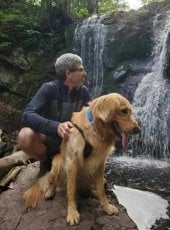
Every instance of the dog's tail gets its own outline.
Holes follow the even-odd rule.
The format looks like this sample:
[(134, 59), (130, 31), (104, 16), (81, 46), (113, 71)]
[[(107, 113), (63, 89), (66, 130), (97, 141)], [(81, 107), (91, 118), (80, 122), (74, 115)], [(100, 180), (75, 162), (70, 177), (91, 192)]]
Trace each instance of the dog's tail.
[(36, 182), (23, 194), (23, 198), (25, 202), (26, 207), (31, 208), (36, 208), (39, 202), (44, 196), (44, 190), (43, 186), (44, 187), (43, 183), (45, 182), (45, 178), (47, 174), (39, 178), (37, 182)]
[(42, 198), (51, 199), (54, 195), (56, 190), (58, 178), (59, 175), (61, 170), (62, 154), (57, 154), (54, 158), (52, 162), (52, 166), (51, 171), (47, 173), (38, 179), (38, 181), (36, 182), (24, 193), (23, 198), (27, 207), (32, 208), (36, 208), (39, 202)]

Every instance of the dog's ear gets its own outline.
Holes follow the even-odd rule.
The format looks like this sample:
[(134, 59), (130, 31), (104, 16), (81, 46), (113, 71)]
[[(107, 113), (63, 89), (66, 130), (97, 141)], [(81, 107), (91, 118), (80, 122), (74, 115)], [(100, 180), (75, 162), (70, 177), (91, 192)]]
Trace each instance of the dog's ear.
[(101, 136), (102, 140), (104, 140), (108, 142), (113, 141), (113, 132), (108, 124), (106, 123), (101, 119), (97, 117), (94, 120), (94, 128), (98, 134), (99, 135)]
[(113, 101), (113, 97), (104, 96), (94, 99), (90, 105), (94, 118), (98, 118), (107, 123), (108, 122), (113, 119), (114, 115), (114, 113), (115, 115), (119, 105), (119, 102), (115, 97)]

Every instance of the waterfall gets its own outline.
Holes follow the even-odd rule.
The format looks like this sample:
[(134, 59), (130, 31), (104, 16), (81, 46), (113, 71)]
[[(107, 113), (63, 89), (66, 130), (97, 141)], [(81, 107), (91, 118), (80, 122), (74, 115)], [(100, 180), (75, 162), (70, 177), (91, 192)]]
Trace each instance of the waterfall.
[(98, 18), (97, 16), (93, 16), (83, 21), (82, 25), (78, 25), (75, 31), (75, 39), (74, 37), (75, 45), (75, 51), (82, 57), (88, 76), (88, 82), (87, 82), (90, 92), (92, 98), (98, 96), (102, 95), (103, 79), (103, 53), (105, 42), (105, 38), (107, 31), (106, 27), (105, 25), (101, 23), (103, 17)]
[(132, 151), (134, 155), (143, 155), (152, 157), (157, 158), (161, 158), (165, 159), (170, 158), (170, 139), (169, 132), (170, 106), (170, 85), (167, 80), (164, 76), (164, 69), (167, 63), (168, 42), (168, 38), (170, 31), (170, 12), (168, 11), (163, 20), (160, 20), (160, 15), (157, 15), (154, 20), (153, 26), (154, 30), (154, 45), (153, 52), (152, 71), (143, 77), (142, 81), (139, 84), (134, 96), (133, 105), (135, 109), (135, 116), (137, 116), (141, 122), (141, 135), (132, 138)]

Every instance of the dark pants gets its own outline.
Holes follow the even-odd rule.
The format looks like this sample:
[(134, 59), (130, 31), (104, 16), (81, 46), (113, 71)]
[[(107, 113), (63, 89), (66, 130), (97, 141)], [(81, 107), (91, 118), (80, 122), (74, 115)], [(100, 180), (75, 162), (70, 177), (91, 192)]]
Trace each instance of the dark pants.
[(63, 139), (58, 136), (55, 137), (51, 136), (47, 136), (46, 141), (45, 139), (44, 143), (47, 149), (47, 153), (50, 158), (52, 159), (54, 156), (55, 155), (59, 153), (60, 153), (60, 147), (62, 140)]

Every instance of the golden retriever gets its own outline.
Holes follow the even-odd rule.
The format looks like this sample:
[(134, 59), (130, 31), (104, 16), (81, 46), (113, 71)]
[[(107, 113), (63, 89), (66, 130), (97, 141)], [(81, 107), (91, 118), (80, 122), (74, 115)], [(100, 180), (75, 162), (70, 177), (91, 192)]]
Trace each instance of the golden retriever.
[(84, 107), (80, 112), (74, 112), (71, 120), (74, 126), (71, 130), (69, 140), (63, 140), (61, 146), (61, 152), (55, 156), (52, 162), (52, 170), (40, 178), (38, 180), (33, 186), (24, 193), (25, 202), (27, 207), (36, 207), (39, 201), (42, 197), (46, 198), (51, 198), (54, 196), (60, 177), (64, 172), (65, 177), (68, 202), (67, 217), (67, 223), (71, 225), (78, 224), (80, 220), (80, 215), (77, 209), (76, 198), (77, 189), (85, 190), (86, 189), (93, 190), (94, 194), (99, 200), (107, 214), (111, 215), (115, 214), (119, 211), (114, 205), (110, 204), (105, 194), (104, 185), (104, 171), (106, 158), (109, 154), (113, 153), (116, 139), (123, 138), (123, 146), (125, 147), (127, 140), (127, 134), (134, 134), (140, 132), (140, 128), (136, 120), (132, 115), (132, 107), (128, 100), (119, 94), (115, 93), (104, 95), (95, 99), (90, 102), (88, 107)]

